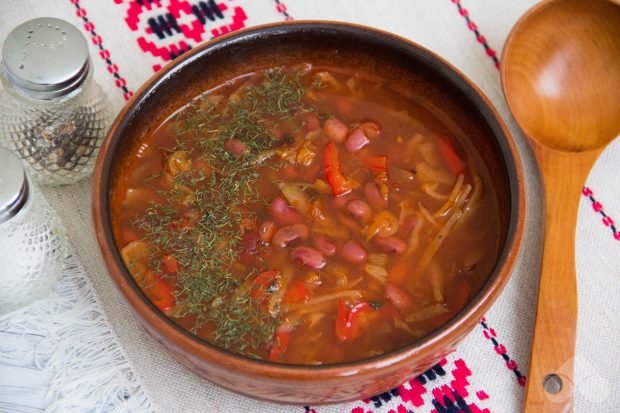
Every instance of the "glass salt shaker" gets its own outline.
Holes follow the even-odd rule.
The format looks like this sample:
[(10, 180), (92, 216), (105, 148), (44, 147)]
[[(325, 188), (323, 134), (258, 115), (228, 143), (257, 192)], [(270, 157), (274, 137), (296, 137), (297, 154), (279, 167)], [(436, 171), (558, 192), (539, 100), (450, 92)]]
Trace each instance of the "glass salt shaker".
[(8, 149), (0, 147), (0, 316), (25, 306), (38, 299), (43, 298), (50, 293), (55, 282), (60, 276), (67, 253), (67, 244), (66, 235), (58, 217), (54, 213), (45, 200), (32, 186), (18, 158)]
[(70, 184), (89, 176), (92, 172), (96, 156), (111, 120), (111, 107), (101, 88), (93, 79), (93, 71), (86, 40), (77, 28), (63, 20), (55, 18), (37, 18), (23, 23), (12, 30), (4, 41), (0, 66), (0, 79), (4, 87), (0, 92), (0, 143), (14, 152), (26, 166), (33, 181), (45, 185), (59, 185)]

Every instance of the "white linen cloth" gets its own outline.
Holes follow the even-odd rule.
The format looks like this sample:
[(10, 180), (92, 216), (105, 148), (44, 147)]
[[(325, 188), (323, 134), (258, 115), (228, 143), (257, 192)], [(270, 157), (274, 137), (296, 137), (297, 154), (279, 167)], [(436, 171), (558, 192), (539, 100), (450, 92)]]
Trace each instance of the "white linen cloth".
[[(333, 406), (283, 406), (257, 401), (225, 391), (190, 372), (174, 361), (140, 326), (106, 274), (93, 233), (90, 202), (90, 181), (69, 187), (44, 190), (49, 201), (62, 218), (85, 276), (94, 287), (99, 305), (122, 350), (122, 368), (115, 374), (131, 376), (131, 385), (125, 387), (128, 402), (117, 404), (114, 411), (205, 412), (398, 412), (515, 412), (521, 410), (534, 316), (542, 236), (542, 213), (541, 190), (531, 151), (505, 105), (495, 61), (512, 26), (536, 0), (503, 2), (488, 0), (335, 1), (225, 0), (216, 1), (178, 0), (3, 0), (0, 4), (0, 40), (20, 21), (39, 16), (61, 17), (80, 28), (90, 41), (96, 77), (117, 107), (159, 67), (166, 63), (166, 56), (227, 30), (293, 18), (349, 21), (379, 28), (407, 37), (442, 56), (472, 79), (492, 101), (513, 134), (524, 163), (527, 189), (527, 223), (523, 249), (516, 270), (501, 297), (481, 322), (454, 353), (432, 370), (393, 391), (372, 399)], [(613, 316), (620, 314), (620, 237), (609, 217), (620, 217), (620, 140), (610, 144), (586, 181), (593, 198), (576, 193), (581, 199), (576, 240), (579, 299), (575, 402), (577, 412), (618, 412), (620, 360), (620, 328)], [(66, 411), (111, 411), (103, 394), (100, 408), (80, 407), (80, 389), (56, 389), (55, 399), (65, 401)], [(2, 354), (0, 350), (0, 412), (4, 407), (2, 386), (10, 386), (10, 379), (3, 380)], [(180, 28), (179, 32), (167, 22), (168, 13), (174, 17)], [(130, 405), (132, 399), (147, 397), (148, 401)], [(59, 351), (57, 357), (80, 357)], [(198, 19), (192, 5), (203, 11)], [(0, 320), (1, 327), (16, 320)], [(217, 3), (221, 17), (211, 7)], [(18, 401), (10, 405), (18, 412)]]

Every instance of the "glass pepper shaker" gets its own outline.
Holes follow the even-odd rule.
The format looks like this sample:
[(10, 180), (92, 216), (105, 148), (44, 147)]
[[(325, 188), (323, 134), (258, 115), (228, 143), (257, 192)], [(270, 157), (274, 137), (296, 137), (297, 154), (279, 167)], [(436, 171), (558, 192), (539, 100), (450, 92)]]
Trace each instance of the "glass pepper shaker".
[(2, 61), (0, 65), (0, 79), (5, 90), (0, 90), (0, 143), (14, 152), (26, 166), (32, 179), (39, 184), (48, 185), (70, 184), (87, 177), (91, 174), (98, 151), (111, 120), (111, 107), (101, 88), (93, 79), (93, 71), (86, 40), (77, 28), (63, 20), (55, 18), (38, 18), (21, 23), (9, 33), (2, 47)]
[(30, 183), (19, 159), (8, 149), (0, 147), (0, 310), (0, 316), (27, 305), (36, 300), (44, 297), (50, 293), (55, 282), (60, 276), (67, 253), (67, 241), (65, 232), (59, 220), (45, 200)]

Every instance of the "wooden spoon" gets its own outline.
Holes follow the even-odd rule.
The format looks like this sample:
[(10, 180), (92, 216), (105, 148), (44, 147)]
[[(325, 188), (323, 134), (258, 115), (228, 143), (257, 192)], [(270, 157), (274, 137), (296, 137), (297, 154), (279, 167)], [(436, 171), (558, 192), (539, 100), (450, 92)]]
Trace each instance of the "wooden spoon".
[(527, 12), (514, 27), (505, 44), (501, 74), (503, 88), (510, 109), (532, 146), (542, 177), (545, 194), (545, 234), (541, 275), (530, 368), (525, 398), (525, 413), (566, 412), (572, 410), (573, 376), (577, 311), (577, 295), (574, 250), (576, 220), (581, 189), (593, 164), (604, 148), (620, 131), (620, 5), (604, 0), (554, 0), (542, 2)]

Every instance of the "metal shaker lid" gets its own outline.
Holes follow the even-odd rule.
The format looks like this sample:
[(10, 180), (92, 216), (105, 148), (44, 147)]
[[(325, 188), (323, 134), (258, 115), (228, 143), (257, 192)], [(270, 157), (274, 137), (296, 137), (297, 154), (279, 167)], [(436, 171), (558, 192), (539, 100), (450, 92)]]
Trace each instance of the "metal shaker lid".
[(28, 197), (29, 192), (28, 181), (23, 167), (19, 159), (9, 150), (0, 146), (0, 224), (7, 221), (17, 214), (25, 203)]
[(7, 37), (2, 48), (2, 68), (7, 78), (20, 94), (40, 99), (50, 99), (65, 95), (76, 89), (87, 78), (90, 62), (87, 41), (79, 30), (68, 22), (56, 18), (44, 17), (27, 21), (14, 28)]

